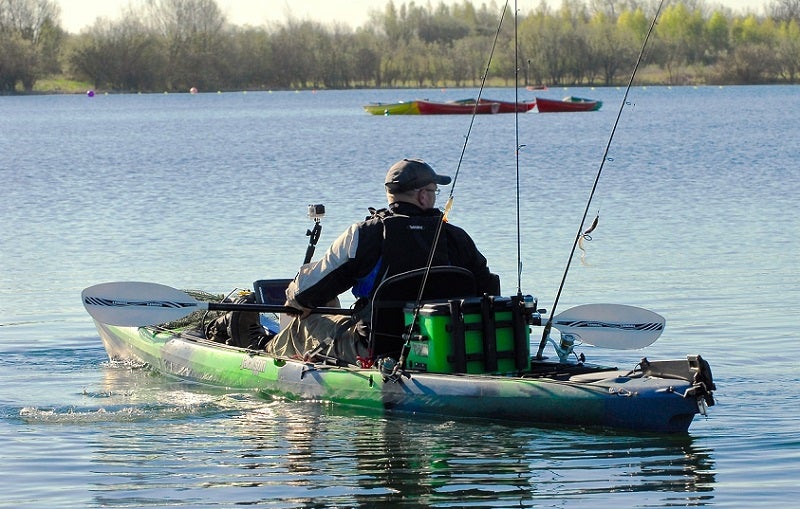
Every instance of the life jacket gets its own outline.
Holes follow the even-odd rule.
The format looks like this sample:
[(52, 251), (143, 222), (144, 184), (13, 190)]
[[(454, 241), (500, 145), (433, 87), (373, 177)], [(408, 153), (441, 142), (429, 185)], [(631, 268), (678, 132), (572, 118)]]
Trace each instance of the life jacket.
[(382, 259), (385, 267), (384, 278), (415, 269), (427, 266), (436, 240), (435, 252), (430, 265), (450, 265), (446, 235), (441, 231), (437, 242), (436, 237), (437, 229), (443, 228), (441, 215), (421, 216), (405, 216), (396, 214), (383, 219), (384, 231), (384, 240), (382, 246)]
[[(359, 279), (353, 289), (353, 294), (358, 298), (371, 298), (378, 283), (388, 277), (407, 271), (424, 267), (428, 265), (437, 230), (442, 222), (441, 214), (411, 216), (394, 213), (387, 209), (370, 209), (371, 215), (368, 219), (379, 219), (383, 226), (383, 237), (381, 255), (375, 267), (365, 276)], [(450, 265), (446, 236), (442, 230), (436, 243), (436, 250), (431, 265)]]

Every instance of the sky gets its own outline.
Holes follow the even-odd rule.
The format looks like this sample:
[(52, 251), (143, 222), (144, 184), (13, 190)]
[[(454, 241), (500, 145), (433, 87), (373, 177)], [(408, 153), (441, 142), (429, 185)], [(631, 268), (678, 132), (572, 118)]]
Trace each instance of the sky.
[[(334, 21), (344, 23), (354, 28), (362, 25), (367, 21), (370, 10), (382, 10), (389, 0), (217, 0), (217, 4), (230, 22), (237, 25), (251, 24), (258, 27), (270, 21), (282, 22), (290, 16), (302, 20), (309, 19), (325, 23)], [(55, 0), (61, 7), (62, 26), (67, 32), (78, 33), (84, 28), (91, 26), (98, 17), (117, 20), (128, 5), (141, 5), (141, 0)], [(769, 4), (770, 0), (706, 0), (707, 5), (722, 5), (741, 12), (750, 11), (758, 13), (763, 12), (764, 6)], [(517, 0), (517, 6), (524, 12), (533, 9), (539, 4), (539, 0)], [(417, 5), (437, 4), (442, 1), (448, 4), (460, 3), (464, 0), (417, 0)], [(478, 6), (484, 3), (491, 5), (491, 0), (472, 0), (473, 5)], [(410, 2), (410, 0), (394, 0), (395, 6)], [(561, 0), (550, 0), (552, 5), (559, 6)], [(504, 0), (495, 0), (497, 5), (502, 5)], [(525, 3), (532, 5), (529, 9), (524, 8)]]

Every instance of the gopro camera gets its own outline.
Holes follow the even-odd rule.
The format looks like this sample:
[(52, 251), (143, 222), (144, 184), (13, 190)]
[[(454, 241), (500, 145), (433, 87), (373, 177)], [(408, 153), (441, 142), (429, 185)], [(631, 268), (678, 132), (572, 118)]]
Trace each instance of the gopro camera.
[(308, 217), (312, 219), (321, 219), (325, 214), (325, 208), (323, 204), (308, 205)]

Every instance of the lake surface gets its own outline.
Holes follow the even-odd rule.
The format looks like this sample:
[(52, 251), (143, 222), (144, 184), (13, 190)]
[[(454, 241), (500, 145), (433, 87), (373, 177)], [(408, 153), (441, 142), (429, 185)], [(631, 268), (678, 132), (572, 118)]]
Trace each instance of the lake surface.
[[(422, 507), (792, 507), (800, 494), (800, 293), (798, 197), (800, 193), (800, 86), (632, 88), (612, 142), (586, 223), (601, 216), (582, 261), (576, 252), (558, 308), (606, 302), (646, 307), (668, 318), (663, 338), (641, 352), (581, 348), (590, 361), (632, 367), (642, 358), (679, 358), (699, 352), (711, 363), (718, 390), (708, 417), (697, 416), (687, 436), (670, 436), (396, 416), (374, 418), (328, 404), (266, 400), (254, 394), (217, 391), (164, 378), (143, 368), (110, 363), (79, 297), (82, 288), (104, 281), (137, 280), (219, 292), (248, 287), (256, 279), (293, 276), (306, 253), (307, 204), (323, 203), (327, 210), (318, 255), (347, 225), (386, 203), (381, 180), (390, 164), (404, 157), (424, 157), (441, 173), (456, 176), (451, 221), (469, 230), (508, 294), (516, 293), (518, 262), (522, 264), (521, 288), (550, 309), (625, 90), (561, 88), (536, 93), (544, 97), (587, 96), (605, 101), (599, 113), (527, 114), (519, 116), (519, 195), (516, 188), (514, 115), (477, 116), (471, 129), (469, 116), (369, 116), (360, 107), (369, 102), (422, 98), (455, 99), (476, 95), (474, 90), (403, 90), (196, 94), (0, 97), (0, 485), (1, 507)], [(489, 89), (483, 97), (513, 100), (513, 89)]]

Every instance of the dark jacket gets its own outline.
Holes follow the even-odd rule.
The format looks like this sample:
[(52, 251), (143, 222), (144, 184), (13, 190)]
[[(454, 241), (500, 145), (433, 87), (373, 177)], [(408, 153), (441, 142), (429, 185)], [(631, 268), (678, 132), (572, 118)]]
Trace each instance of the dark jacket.
[[(355, 297), (370, 297), (379, 282), (389, 276), (425, 266), (429, 258), (437, 226), (441, 223), (441, 212), (437, 209), (423, 210), (410, 203), (399, 202), (390, 205), (389, 210), (378, 211), (364, 221), (352, 225), (337, 238), (320, 260), (303, 265), (287, 291), (287, 300), (308, 308), (323, 306), (342, 293), (353, 287)], [(449, 223), (444, 223), (444, 229), (437, 243), (433, 265), (453, 265), (469, 269), (475, 277), (478, 293), (498, 293), (496, 278), (490, 273), (486, 259), (478, 250), (470, 236), (462, 229)]]

